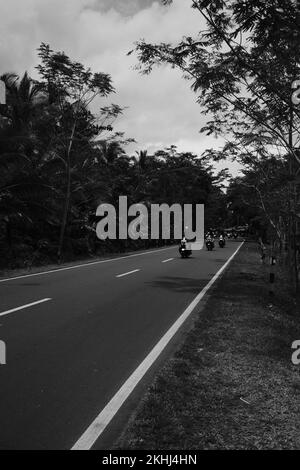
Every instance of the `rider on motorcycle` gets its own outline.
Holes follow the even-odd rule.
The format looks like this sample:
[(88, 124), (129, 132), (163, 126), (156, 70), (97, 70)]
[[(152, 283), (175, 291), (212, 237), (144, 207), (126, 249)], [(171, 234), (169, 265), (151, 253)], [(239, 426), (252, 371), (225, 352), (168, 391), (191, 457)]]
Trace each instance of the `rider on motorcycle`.
[(214, 240), (213, 233), (210, 229), (206, 234), (205, 236), (205, 240), (208, 241), (212, 241), (214, 244)]
[(180, 253), (182, 257), (189, 257), (192, 253), (190, 245), (188, 242), (188, 241), (184, 235), (180, 242), (179, 253)]
[(184, 235), (180, 243), (182, 247), (183, 246), (186, 246), (187, 240), (185, 236)]
[(214, 239), (213, 235), (211, 231), (210, 231), (206, 234), (205, 238), (206, 246), (208, 250), (212, 250), (214, 247)]
[(225, 237), (223, 233), (221, 233), (219, 237), (219, 244), (225, 246)]

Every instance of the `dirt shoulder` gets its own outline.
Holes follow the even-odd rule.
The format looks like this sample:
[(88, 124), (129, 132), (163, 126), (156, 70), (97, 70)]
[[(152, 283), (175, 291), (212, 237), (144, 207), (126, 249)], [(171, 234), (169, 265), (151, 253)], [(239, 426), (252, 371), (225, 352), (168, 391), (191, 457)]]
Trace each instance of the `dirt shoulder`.
[(148, 391), (115, 448), (120, 449), (164, 449), (300, 449), (299, 423), (300, 366), (293, 365), (291, 358), (293, 351), (291, 347), (293, 341), (300, 340), (300, 323), (299, 312), (288, 291), (288, 284), (283, 272), (277, 271), (276, 295), (271, 299), (268, 293), (268, 276), (267, 267), (261, 265), (256, 247), (253, 243), (246, 243), (215, 288), (181, 347), (167, 363)]

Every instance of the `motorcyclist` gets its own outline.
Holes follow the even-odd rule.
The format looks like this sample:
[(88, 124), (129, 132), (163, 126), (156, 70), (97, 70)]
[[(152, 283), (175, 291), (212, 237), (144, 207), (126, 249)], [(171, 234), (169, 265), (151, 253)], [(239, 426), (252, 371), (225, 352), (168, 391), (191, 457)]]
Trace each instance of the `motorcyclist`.
[(222, 232), (219, 236), (219, 243), (222, 243), (223, 241), (224, 245), (224, 247), (226, 242), (225, 241), (225, 237), (223, 233)]
[(208, 246), (209, 242), (210, 243), (212, 244), (212, 248), (214, 248), (214, 240), (213, 233), (209, 231), (206, 235), (205, 241), (206, 243), (207, 248)]
[(206, 234), (205, 239), (207, 241), (212, 241), (214, 244), (214, 240), (213, 233), (210, 229)]
[(184, 235), (180, 242), (180, 247), (186, 249), (187, 247), (187, 240), (185, 236)]
[[(186, 257), (190, 256), (192, 252), (190, 247), (189, 242), (185, 236), (186, 235), (184, 235), (180, 242), (179, 253), (180, 251), (181, 256), (185, 257)], [(184, 256), (183, 255), (184, 252)]]

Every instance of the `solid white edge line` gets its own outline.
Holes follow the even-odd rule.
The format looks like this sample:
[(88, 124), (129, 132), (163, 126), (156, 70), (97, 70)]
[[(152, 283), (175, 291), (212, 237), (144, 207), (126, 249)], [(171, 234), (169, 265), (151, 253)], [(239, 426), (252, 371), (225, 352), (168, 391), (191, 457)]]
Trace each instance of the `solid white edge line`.
[(219, 277), (229, 264), (243, 245), (244, 241), (233, 254), (195, 298), (187, 308), (165, 334), (142, 362), (126, 381), (105, 407), (86, 430), (73, 446), (70, 450), (89, 450), (101, 435), (110, 422), (137, 385), (162, 352), (179, 329), (205, 295), (210, 288)]
[(141, 270), (139, 269), (138, 269), (122, 274), (115, 276), (118, 278), (119, 278), (135, 273)]
[(166, 263), (171, 261), (175, 259), (173, 258), (168, 259), (161, 262), (163, 263)]
[(52, 300), (51, 298), (47, 298), (34, 302), (18, 307), (0, 313), (0, 317), (3, 316), (4, 316), (17, 311), (31, 307), (45, 302)]
[(98, 264), (106, 263), (121, 260), (139, 256), (162, 252), (167, 250), (174, 249), (176, 245), (166, 248), (148, 251), (120, 257), (116, 258), (110, 258), (105, 260), (101, 260), (93, 262), (61, 268), (51, 270), (47, 271), (30, 274), (13, 277), (4, 279), (0, 279), (0, 283), (7, 282), (20, 279), (31, 277), (38, 276), (64, 271), (86, 267)]

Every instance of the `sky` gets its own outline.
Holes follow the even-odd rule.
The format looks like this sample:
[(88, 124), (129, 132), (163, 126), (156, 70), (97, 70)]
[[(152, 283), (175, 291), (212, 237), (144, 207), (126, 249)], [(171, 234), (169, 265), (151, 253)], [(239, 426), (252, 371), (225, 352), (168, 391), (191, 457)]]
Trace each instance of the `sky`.
[[(221, 147), (223, 142), (199, 133), (205, 122), (188, 81), (183, 79), (180, 72), (165, 66), (156, 69), (148, 76), (141, 75), (133, 68), (137, 63), (136, 55), (127, 56), (128, 51), (132, 50), (135, 42), (141, 39), (151, 42), (176, 42), (184, 35), (194, 36), (204, 26), (199, 14), (190, 8), (191, 0), (175, 0), (171, 6), (165, 7), (158, 1), (145, 0), (0, 0), (0, 73), (13, 72), (21, 74), (26, 70), (34, 76), (34, 68), (37, 63), (36, 50), (41, 42), (49, 43), (52, 49), (64, 52), (73, 59), (83, 63), (95, 72), (109, 73), (112, 77), (116, 92), (109, 100), (125, 108), (124, 114), (115, 124), (115, 130), (123, 131), (127, 137), (133, 137), (137, 142), (126, 149), (128, 153), (146, 149), (150, 152), (176, 144), (180, 151), (191, 151), (199, 155), (208, 148)], [(234, 175), (237, 171), (237, 166), (227, 162), (217, 168), (228, 167)]]

